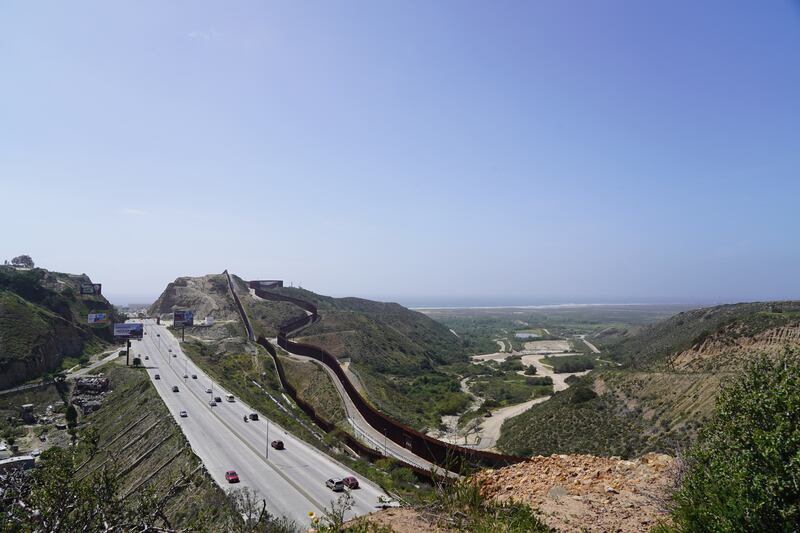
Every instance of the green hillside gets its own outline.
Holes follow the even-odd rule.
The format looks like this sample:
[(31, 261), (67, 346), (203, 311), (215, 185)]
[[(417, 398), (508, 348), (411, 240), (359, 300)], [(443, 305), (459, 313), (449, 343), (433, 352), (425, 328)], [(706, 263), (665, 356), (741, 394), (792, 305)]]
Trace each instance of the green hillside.
[(56, 273), (42, 269), (20, 270), (0, 265), (0, 387), (10, 387), (58, 369), (66, 357), (80, 358), (96, 352), (113, 339), (110, 327), (93, 328), (87, 325), (87, 315), (92, 311), (103, 311), (114, 312), (113, 307), (101, 296), (79, 296), (80, 284), (92, 282), (87, 276)]
[(398, 304), (379, 302), (357, 298), (336, 298), (320, 295), (303, 289), (283, 288), (276, 291), (285, 295), (313, 302), (318, 308), (321, 320), (299, 333), (298, 340), (322, 347), (344, 362), (349, 362), (349, 370), (355, 374), (367, 393), (367, 397), (380, 409), (395, 418), (417, 428), (437, 427), (443, 414), (454, 414), (466, 408), (470, 401), (470, 397), (461, 391), (457, 376), (445, 371), (444, 365), (466, 361), (467, 356), (463, 342), (445, 326), (421, 313), (410, 310)]
[(550, 400), (505, 423), (498, 444), (500, 450), (511, 453), (540, 454), (581, 452), (605, 455), (637, 455), (650, 451), (672, 452), (687, 445), (695, 439), (700, 426), (711, 416), (721, 386), (761, 353), (776, 356), (788, 347), (800, 346), (800, 302), (787, 301), (726, 305), (684, 312), (622, 338), (595, 340), (607, 357), (623, 363), (621, 367), (597, 370), (579, 380), (583, 388), (597, 395), (582, 402), (575, 402), (573, 389), (558, 393)]
[(643, 328), (635, 335), (622, 338), (612, 336), (599, 339), (598, 343), (609, 353), (611, 358), (627, 366), (638, 368), (646, 368), (666, 360), (677, 352), (688, 349), (704, 341), (710, 336), (727, 328), (736, 327), (738, 336), (752, 336), (771, 328), (787, 324), (800, 317), (800, 301), (783, 301), (731, 304), (682, 312), (668, 319)]

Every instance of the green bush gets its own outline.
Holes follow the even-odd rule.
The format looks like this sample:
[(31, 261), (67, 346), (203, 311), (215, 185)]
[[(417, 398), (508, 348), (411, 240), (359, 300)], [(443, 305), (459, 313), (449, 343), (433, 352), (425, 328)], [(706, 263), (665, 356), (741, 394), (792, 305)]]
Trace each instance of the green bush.
[(527, 366), (524, 372), (527, 375), (536, 375), (537, 371), (536, 367), (534, 365), (531, 365)]
[(586, 386), (578, 386), (573, 389), (572, 395), (572, 403), (583, 403), (593, 399), (597, 397), (597, 394), (593, 390)]
[(542, 363), (552, 366), (554, 373), (569, 373), (580, 372), (586, 370), (594, 369), (594, 358), (586, 355), (567, 355), (569, 356), (546, 357), (542, 359)]
[(750, 364), (742, 375), (723, 389), (718, 401), (715, 415), (701, 433), (696, 444), (687, 455), (687, 473), (675, 497), (676, 507), (673, 513), (674, 529), (680, 531), (796, 531), (800, 528), (800, 370), (799, 351), (785, 353), (777, 361), (762, 356)]

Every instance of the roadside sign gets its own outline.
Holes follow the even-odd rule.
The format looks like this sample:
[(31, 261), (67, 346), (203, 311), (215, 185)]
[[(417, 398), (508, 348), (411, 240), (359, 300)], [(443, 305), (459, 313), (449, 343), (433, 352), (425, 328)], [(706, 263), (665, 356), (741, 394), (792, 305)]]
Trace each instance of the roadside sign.
[(109, 323), (111, 318), (109, 313), (103, 312), (99, 312), (95, 313), (88, 313), (88, 324), (93, 325), (104, 325)]
[(193, 311), (174, 311), (173, 318), (173, 326), (180, 327), (193, 326)]
[(80, 295), (101, 295), (101, 284), (85, 283), (80, 284)]
[(143, 339), (143, 323), (114, 323), (114, 336), (126, 339)]

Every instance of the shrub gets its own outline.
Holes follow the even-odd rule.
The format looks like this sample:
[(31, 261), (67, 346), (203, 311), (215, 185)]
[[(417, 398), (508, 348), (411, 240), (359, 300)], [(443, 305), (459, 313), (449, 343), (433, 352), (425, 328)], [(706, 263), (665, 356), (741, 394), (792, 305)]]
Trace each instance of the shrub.
[(76, 426), (77, 424), (78, 415), (77, 410), (73, 404), (70, 404), (67, 409), (65, 414), (66, 418), (67, 424), (71, 428)]
[(796, 531), (800, 528), (800, 382), (800, 352), (786, 352), (776, 361), (762, 356), (750, 364), (742, 375), (723, 389), (718, 401), (715, 415), (701, 432), (697, 442), (687, 455), (687, 473), (675, 497), (676, 508), (673, 512), (674, 530), (681, 531)]
[(573, 388), (572, 395), (572, 403), (583, 403), (593, 399), (597, 397), (597, 394), (590, 388), (586, 386), (578, 386)]
[(527, 366), (524, 372), (527, 375), (536, 375), (537, 371), (536, 367), (534, 365), (531, 365)]

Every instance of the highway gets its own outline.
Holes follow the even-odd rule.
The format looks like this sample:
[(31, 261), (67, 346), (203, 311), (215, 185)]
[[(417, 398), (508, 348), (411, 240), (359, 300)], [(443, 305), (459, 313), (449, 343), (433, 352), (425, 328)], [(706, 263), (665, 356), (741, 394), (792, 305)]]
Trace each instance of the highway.
[[(132, 352), (140, 355), (156, 389), (192, 447), (215, 481), (224, 489), (231, 487), (249, 487), (259, 493), (267, 503), (267, 510), (274, 515), (289, 517), (302, 527), (309, 525), (308, 513), (312, 511), (320, 517), (340, 495), (325, 487), (325, 481), (331, 477), (340, 479), (353, 474), (337, 461), (291, 434), (259, 413), (259, 421), (244, 422), (243, 417), (254, 411), (236, 398), (234, 402), (226, 401), (227, 391), (208, 377), (181, 351), (179, 343), (165, 327), (146, 320), (144, 340), (132, 342)], [(351, 492), (355, 503), (346, 516), (350, 518), (375, 511), (379, 496), (386, 495), (378, 486), (356, 475), (361, 487)], [(235, 470), (242, 481), (238, 484), (229, 484), (224, 477), (227, 470)], [(276, 439), (283, 440), (286, 450), (274, 450), (267, 443)], [(213, 408), (208, 404), (213, 395), (223, 400)], [(187, 418), (180, 417), (180, 410), (187, 410)], [(172, 386), (178, 386), (180, 392), (173, 392)], [(212, 388), (213, 394), (206, 393), (207, 388)]]

